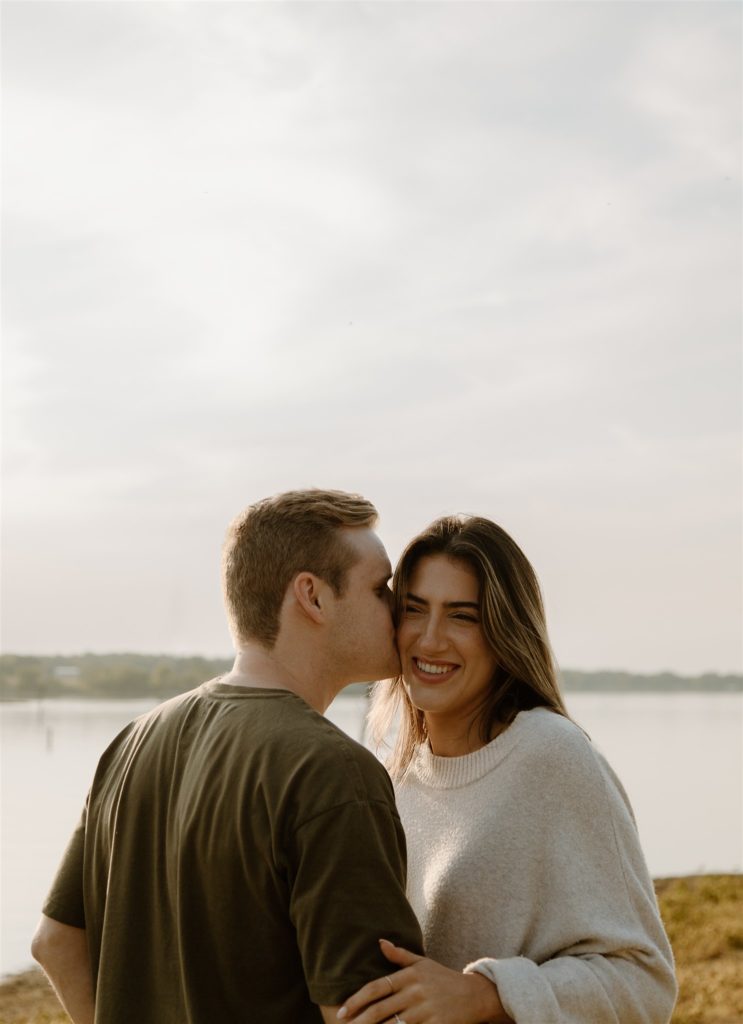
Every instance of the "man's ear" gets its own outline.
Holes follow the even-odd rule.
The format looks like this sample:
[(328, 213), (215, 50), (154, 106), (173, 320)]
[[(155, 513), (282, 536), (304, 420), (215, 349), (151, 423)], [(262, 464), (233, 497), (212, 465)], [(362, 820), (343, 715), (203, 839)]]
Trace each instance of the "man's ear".
[(292, 585), (292, 591), (299, 608), (313, 621), (319, 624), (325, 620), (325, 595), (324, 591), (327, 585), (317, 576), (308, 572), (301, 572), (294, 579)]

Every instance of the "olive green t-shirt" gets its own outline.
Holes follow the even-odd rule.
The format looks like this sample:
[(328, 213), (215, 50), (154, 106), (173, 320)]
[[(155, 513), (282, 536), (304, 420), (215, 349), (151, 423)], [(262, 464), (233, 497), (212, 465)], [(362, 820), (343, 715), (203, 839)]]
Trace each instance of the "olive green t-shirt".
[(337, 1005), (369, 980), (390, 972), (376, 941), (382, 936), (421, 953), (420, 928), (405, 898), (405, 842), (388, 775), (373, 755), (287, 690), (233, 687), (215, 680), (163, 704), (126, 726), (101, 758), (78, 829), (74, 833), (43, 910), (47, 917), (87, 930), (96, 995), (96, 1020), (105, 1024), (245, 1024), (252, 1022), (299, 1024), (322, 1021), (316, 1004)]

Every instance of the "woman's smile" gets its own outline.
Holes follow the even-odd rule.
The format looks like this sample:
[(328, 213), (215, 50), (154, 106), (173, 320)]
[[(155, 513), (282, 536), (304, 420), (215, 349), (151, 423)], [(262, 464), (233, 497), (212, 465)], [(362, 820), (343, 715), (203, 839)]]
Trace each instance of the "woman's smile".
[(414, 655), (411, 660), (413, 670), (420, 678), (426, 682), (443, 682), (445, 676), (447, 681), (459, 667), (459, 665), (446, 662), (435, 662), (427, 659), (417, 658)]

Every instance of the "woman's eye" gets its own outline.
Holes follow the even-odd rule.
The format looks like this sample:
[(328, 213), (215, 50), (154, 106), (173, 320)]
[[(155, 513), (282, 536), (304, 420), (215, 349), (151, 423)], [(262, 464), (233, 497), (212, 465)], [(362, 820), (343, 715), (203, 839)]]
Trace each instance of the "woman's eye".
[(473, 623), (477, 623), (478, 620), (472, 616), (461, 613), (457, 613), (452, 617), (458, 620)]
[(412, 605), (407, 604), (404, 608), (405, 614), (414, 614), (419, 612), (421, 610), (417, 607)]

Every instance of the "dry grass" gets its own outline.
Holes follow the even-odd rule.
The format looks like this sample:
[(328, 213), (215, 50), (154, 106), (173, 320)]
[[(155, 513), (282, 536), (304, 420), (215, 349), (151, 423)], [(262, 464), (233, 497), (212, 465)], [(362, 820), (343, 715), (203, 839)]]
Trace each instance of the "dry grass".
[(54, 993), (42, 972), (36, 969), (10, 978), (0, 983), (0, 1024), (69, 1024), (70, 1019), (62, 1009)]
[[(726, 875), (660, 880), (655, 883), (662, 915), (675, 953), (680, 987), (679, 999), (671, 1024), (741, 1024), (743, 1020), (743, 875)], [(70, 1024), (41, 971), (29, 971), (0, 983), (0, 1024)]]
[(680, 993), (672, 1024), (741, 1024), (743, 1020), (743, 875), (690, 877), (656, 882), (662, 916), (675, 954)]

